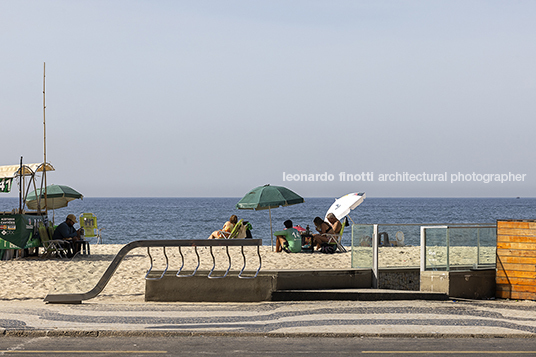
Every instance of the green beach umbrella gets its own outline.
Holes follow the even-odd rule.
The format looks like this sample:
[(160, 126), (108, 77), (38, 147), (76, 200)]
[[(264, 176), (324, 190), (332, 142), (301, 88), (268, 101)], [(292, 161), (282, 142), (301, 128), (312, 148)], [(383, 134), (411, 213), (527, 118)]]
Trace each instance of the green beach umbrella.
[[(55, 209), (59, 208), (66, 207), (70, 201), (77, 199), (82, 199), (83, 195), (69, 186), (59, 185), (51, 185), (46, 187), (47, 201), (48, 209)], [(45, 201), (44, 196), (45, 190), (37, 189), (37, 191), (33, 191), (29, 193), (25, 201), (27, 206), (31, 209), (37, 209), (38, 203), (40, 201), (40, 209), (45, 209)], [(40, 200), (38, 201), (38, 196), (40, 196)]]
[(300, 196), (286, 187), (278, 186), (272, 186), (268, 184), (266, 185), (257, 187), (249, 192), (237, 203), (236, 207), (239, 209), (262, 210), (269, 210), (270, 223), (271, 241), (273, 248), (273, 240), (271, 216), (271, 209), (281, 206), (286, 206), (303, 203), (304, 199)]

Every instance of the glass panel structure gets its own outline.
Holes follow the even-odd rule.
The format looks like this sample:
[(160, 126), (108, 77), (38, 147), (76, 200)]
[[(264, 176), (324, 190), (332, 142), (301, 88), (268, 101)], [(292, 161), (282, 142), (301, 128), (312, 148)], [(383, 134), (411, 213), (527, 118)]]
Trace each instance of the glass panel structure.
[[(425, 270), (448, 270), (449, 261), (448, 260), (449, 233), (447, 227), (423, 227), (424, 240), (421, 240), (421, 245), (424, 244), (424, 250), (425, 254), (424, 261)], [(421, 255), (421, 261), (423, 258)]]
[(494, 267), (496, 264), (497, 233), (495, 227), (486, 227), (484, 228), (479, 228), (478, 243), (478, 258), (477, 267)]
[(444, 271), (489, 268), (495, 266), (496, 243), (496, 226), (452, 226), (422, 227), (421, 232), (421, 244), (424, 244), (424, 249), (421, 248), (421, 261), (424, 257), (424, 270), (435, 270)]
[(352, 248), (351, 254), (352, 264), (352, 268), (365, 268), (372, 269), (373, 265), (373, 249), (372, 245), (374, 233), (374, 226), (370, 224), (354, 224), (352, 227)]
[(379, 267), (393, 268), (416, 267), (420, 266), (420, 254), (419, 250), (420, 238), (420, 225), (416, 224), (378, 224), (378, 240), (379, 250), (378, 263)]

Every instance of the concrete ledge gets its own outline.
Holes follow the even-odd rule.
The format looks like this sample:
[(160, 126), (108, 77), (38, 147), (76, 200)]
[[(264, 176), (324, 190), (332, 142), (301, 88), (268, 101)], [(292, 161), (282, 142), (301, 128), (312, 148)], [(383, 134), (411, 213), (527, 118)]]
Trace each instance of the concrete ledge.
[[(161, 280), (146, 280), (145, 301), (170, 302), (252, 302), (267, 301), (271, 300), (271, 295), (275, 288), (275, 282), (276, 278), (273, 273), (260, 273), (255, 279), (243, 279), (238, 277), (238, 272), (230, 272), (226, 278), (212, 279), (208, 278), (208, 271), (198, 271), (195, 276), (179, 278), (176, 275), (177, 271), (168, 271)], [(154, 271), (147, 277), (154, 278), (161, 276), (162, 271)], [(225, 272), (218, 272), (214, 271), (213, 276), (222, 276)], [(191, 272), (181, 272), (181, 274), (191, 274)], [(254, 275), (254, 272), (251, 272), (245, 276)]]
[[(416, 286), (418, 275), (417, 268), (399, 269), (381, 269), (380, 274), (381, 289), (370, 289), (372, 273), (366, 269), (332, 270), (321, 270), (315, 271), (305, 270), (261, 271), (256, 279), (239, 279), (236, 272), (230, 272), (227, 277), (219, 279), (208, 279), (208, 271), (200, 271), (193, 277), (176, 278), (176, 271), (168, 271), (161, 280), (146, 280), (145, 300), (163, 302), (246, 302), (302, 300), (444, 300), (449, 297), (480, 299), (493, 297), (495, 293), (495, 270), (438, 272), (434, 271), (423, 272), (420, 277), (420, 290)], [(153, 271), (148, 278), (161, 277), (162, 271)], [(222, 276), (224, 272), (214, 272), (212, 276)], [(255, 275), (249, 271), (248, 276)], [(182, 272), (186, 275), (192, 272)]]
[[(194, 277), (176, 278), (176, 271), (168, 271), (161, 280), (146, 280), (145, 301), (172, 302), (249, 302), (268, 301), (272, 300), (272, 292), (279, 290), (299, 290), (369, 288), (371, 284), (371, 270), (323, 270), (313, 271), (307, 270), (261, 271), (256, 279), (239, 279), (236, 272), (230, 272), (227, 277), (219, 279), (208, 279), (208, 271), (198, 271)], [(152, 271), (148, 277), (156, 278), (161, 276), (162, 271)], [(222, 276), (224, 272), (213, 272), (213, 276)], [(246, 276), (253, 276), (254, 272), (247, 272)], [(186, 275), (192, 273), (188, 271), (180, 273)]]
[[(351, 269), (347, 270), (291, 270), (271, 271), (276, 277), (276, 290), (293, 290), (316, 289), (335, 289), (370, 288), (372, 274), (370, 270), (364, 270)], [(270, 271), (263, 271), (267, 273)]]

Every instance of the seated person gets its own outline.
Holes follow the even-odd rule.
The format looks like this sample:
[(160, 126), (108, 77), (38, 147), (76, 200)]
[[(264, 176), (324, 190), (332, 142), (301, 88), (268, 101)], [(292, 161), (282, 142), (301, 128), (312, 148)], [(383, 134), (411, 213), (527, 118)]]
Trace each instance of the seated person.
[(287, 220), (284, 222), (285, 230), (276, 232), (274, 234), (276, 237), (276, 252), (280, 252), (283, 250), (290, 253), (295, 253), (301, 251), (301, 235), (297, 229), (293, 228), (293, 224), (291, 220)]
[(334, 234), (338, 234), (342, 229), (342, 225), (340, 221), (336, 217), (332, 212), (327, 215), (328, 222), (323, 221), (320, 217), (315, 217), (314, 222), (316, 228), (319, 233), (313, 236), (313, 245), (314, 243), (319, 251), (323, 246), (328, 245), (334, 245), (333, 236)]
[(57, 226), (52, 237), (53, 240), (62, 240), (70, 242), (72, 244), (67, 245), (65, 249), (71, 250), (70, 253), (71, 255), (75, 253), (72, 242), (75, 242), (81, 240), (81, 234), (82, 228), (75, 230), (74, 225), (77, 221), (75, 214), (69, 214), (64, 222), (63, 222)]
[(236, 215), (232, 215), (229, 220), (229, 221), (226, 222), (221, 230), (214, 231), (208, 238), (209, 239), (216, 239), (227, 238), (237, 222), (238, 222), (238, 219)]
[(327, 217), (326, 217), (328, 220), (328, 222), (331, 226), (335, 234), (339, 234), (342, 228), (342, 224), (333, 213), (328, 213)]

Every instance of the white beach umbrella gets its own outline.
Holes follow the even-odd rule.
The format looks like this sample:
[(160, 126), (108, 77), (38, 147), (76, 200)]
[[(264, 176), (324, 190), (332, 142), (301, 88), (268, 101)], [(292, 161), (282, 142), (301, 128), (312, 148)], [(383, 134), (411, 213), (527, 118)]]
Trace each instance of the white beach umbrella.
[(326, 218), (329, 213), (333, 213), (336, 217), (336, 218), (340, 220), (344, 217), (348, 215), (350, 211), (354, 209), (362, 203), (366, 196), (364, 192), (357, 193), (351, 193), (341, 197), (335, 200), (335, 201), (328, 210), (326, 214)]

